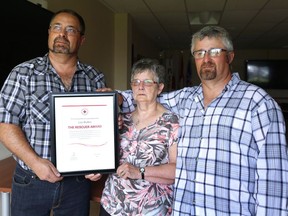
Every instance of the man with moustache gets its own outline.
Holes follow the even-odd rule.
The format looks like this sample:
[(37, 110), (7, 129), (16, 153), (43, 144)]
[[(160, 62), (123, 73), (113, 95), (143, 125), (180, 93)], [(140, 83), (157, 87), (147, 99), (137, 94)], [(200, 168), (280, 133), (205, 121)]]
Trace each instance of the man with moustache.
[[(174, 187), (174, 204), (173, 211), (174, 215), (195, 215), (200, 216), (209, 215), (232, 215), (261, 216), (268, 215), (287, 216), (288, 178), (288, 165), (284, 118), (281, 110), (277, 103), (263, 89), (241, 80), (238, 74), (231, 72), (231, 66), (234, 56), (233, 44), (229, 33), (223, 28), (216, 26), (208, 26), (193, 34), (191, 51), (195, 61), (197, 71), (202, 83), (197, 87), (189, 87), (161, 95), (160, 102), (179, 115), (180, 128), (176, 169), (176, 177)], [(133, 110), (133, 102), (130, 91), (122, 92), (123, 100), (122, 111)]]
[(62, 177), (51, 162), (49, 97), (51, 93), (80, 92), (94, 92), (99, 88), (105, 87), (104, 75), (91, 66), (83, 63), (78, 58), (78, 51), (85, 39), (85, 24), (83, 18), (73, 10), (62, 10), (55, 13), (50, 21), (48, 43), (49, 52), (43, 57), (39, 57), (20, 64), (13, 68), (1, 90), (0, 97), (0, 140), (14, 156), (17, 162), (12, 188), (11, 211), (12, 216), (49, 216), (52, 211), (53, 215), (88, 216), (90, 207), (90, 180), (98, 180), (101, 176), (100, 174), (72, 177)]

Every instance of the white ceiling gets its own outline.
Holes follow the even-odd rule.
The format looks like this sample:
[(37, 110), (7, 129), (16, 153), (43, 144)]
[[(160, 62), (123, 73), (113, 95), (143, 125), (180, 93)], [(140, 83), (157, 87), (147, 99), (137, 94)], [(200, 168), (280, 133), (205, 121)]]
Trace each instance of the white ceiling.
[(215, 12), (220, 12), (220, 18), (219, 25), (227, 29), (231, 34), (234, 41), (234, 45), (236, 49), (277, 49), (288, 48), (288, 0), (97, 0), (116, 13), (126, 13), (130, 14), (138, 29), (152, 39), (158, 45), (160, 49), (186, 49), (190, 47), (191, 35), (196, 31), (203, 27), (203, 25), (189, 25), (189, 14), (208, 11)]

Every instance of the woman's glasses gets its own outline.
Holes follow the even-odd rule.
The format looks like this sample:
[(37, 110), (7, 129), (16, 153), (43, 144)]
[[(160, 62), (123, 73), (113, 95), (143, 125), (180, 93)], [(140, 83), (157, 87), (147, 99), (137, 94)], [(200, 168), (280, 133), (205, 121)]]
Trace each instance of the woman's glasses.
[(142, 82), (144, 86), (152, 86), (154, 84), (158, 84), (158, 82), (156, 82), (150, 79), (141, 80), (137, 79), (135, 79), (131, 81), (131, 85), (134, 86), (139, 86)]

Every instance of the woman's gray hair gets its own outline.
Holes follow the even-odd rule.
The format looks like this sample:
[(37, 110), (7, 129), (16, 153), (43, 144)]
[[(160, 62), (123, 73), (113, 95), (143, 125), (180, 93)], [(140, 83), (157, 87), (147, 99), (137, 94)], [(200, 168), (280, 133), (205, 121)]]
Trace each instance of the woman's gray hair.
[(154, 75), (155, 76), (155, 80), (153, 81), (160, 83), (165, 83), (165, 70), (164, 66), (160, 64), (158, 60), (154, 59), (145, 58), (139, 60), (133, 64), (131, 74), (131, 81), (133, 80), (135, 75), (138, 74), (145, 72), (146, 70), (151, 71)]
[(194, 49), (196, 41), (199, 40), (201, 41), (202, 40), (206, 37), (210, 38), (214, 38), (221, 39), (227, 51), (233, 51), (233, 44), (232, 39), (228, 31), (223, 28), (219, 26), (206, 26), (194, 34), (193, 33), (191, 47), (191, 52), (195, 51)]

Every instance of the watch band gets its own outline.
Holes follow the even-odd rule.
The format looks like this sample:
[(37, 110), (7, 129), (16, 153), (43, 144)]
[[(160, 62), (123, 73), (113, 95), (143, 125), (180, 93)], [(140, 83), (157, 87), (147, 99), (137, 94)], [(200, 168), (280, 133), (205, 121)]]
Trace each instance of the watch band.
[(144, 175), (145, 171), (145, 169), (146, 168), (142, 167), (138, 170), (140, 171), (142, 180), (146, 179), (145, 178), (145, 173)]

